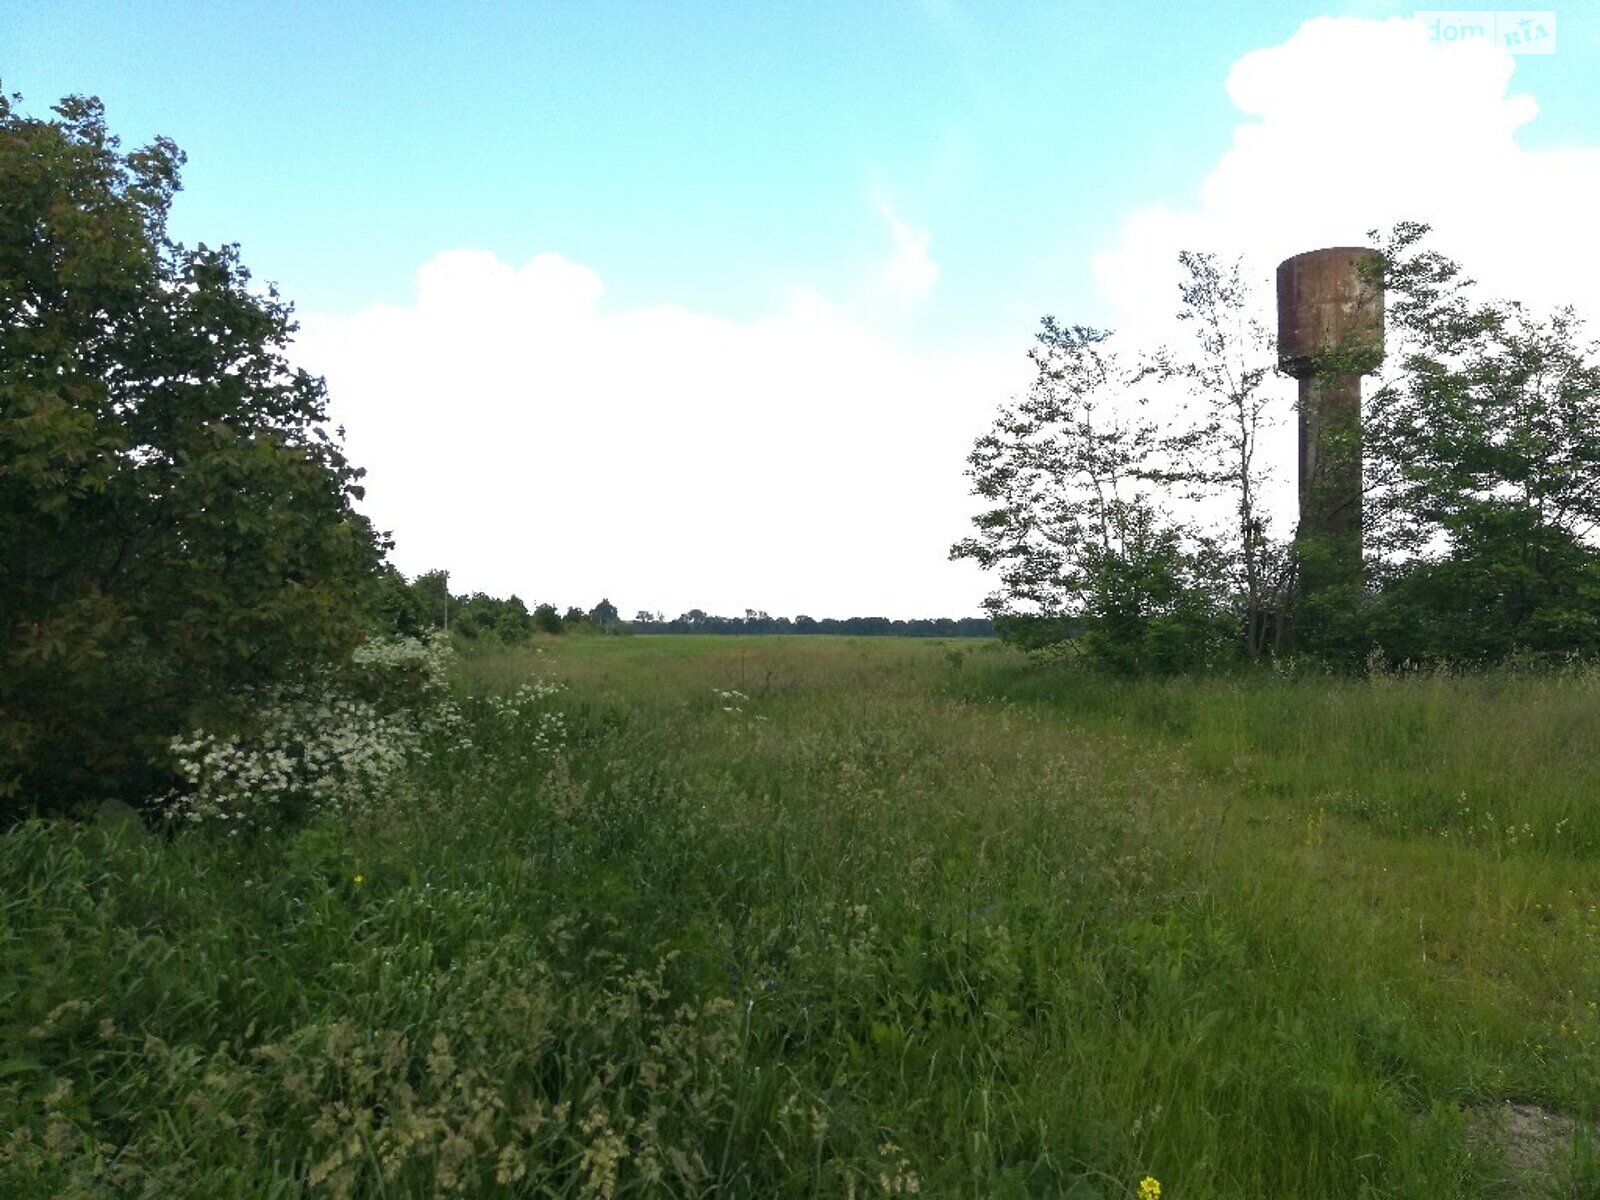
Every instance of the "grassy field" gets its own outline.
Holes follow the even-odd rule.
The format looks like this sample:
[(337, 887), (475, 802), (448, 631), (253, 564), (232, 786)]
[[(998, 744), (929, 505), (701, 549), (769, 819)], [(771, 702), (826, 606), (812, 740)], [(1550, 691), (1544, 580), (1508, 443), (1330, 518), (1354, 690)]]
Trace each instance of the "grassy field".
[[(1134, 1197), (1149, 1176), (1165, 1200), (1261, 1197), (1600, 1197), (1600, 675), (1109, 682), (1030, 663), (995, 644), (870, 638), (562, 638), (461, 664), (470, 745), (436, 753), (378, 810), (260, 839), (154, 834), (126, 822), (23, 824), (0, 836), (0, 1196), (835, 1196)], [(534, 677), (566, 684), (556, 695), (495, 704)]]

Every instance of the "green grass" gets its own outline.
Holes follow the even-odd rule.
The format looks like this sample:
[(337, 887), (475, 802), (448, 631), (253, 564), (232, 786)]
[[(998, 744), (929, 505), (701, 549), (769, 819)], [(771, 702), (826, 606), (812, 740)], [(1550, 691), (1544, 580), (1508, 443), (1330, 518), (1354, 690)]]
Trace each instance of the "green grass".
[[(529, 753), (517, 728), (480, 720), (473, 749), (432, 763), (378, 815), (253, 842), (95, 825), (27, 824), (0, 835), (0, 1196), (862, 1196), (1131, 1197), (1148, 1174), (1173, 1198), (1600, 1196), (1587, 1129), (1600, 1117), (1599, 681), (1593, 676), (1324, 680), (1288, 677), (1119, 684), (1035, 666), (994, 644), (870, 638), (566, 638), (463, 663), (464, 689), (506, 692), (531, 675), (560, 678), (569, 745), (556, 759)], [(1489, 1116), (1511, 1100), (1570, 1120), (1547, 1148), (1498, 1132)]]
[(1530, 849), (1586, 861), (1600, 855), (1600, 710), (1600, 673), (1382, 676), (1369, 680), (1256, 676), (1236, 681), (1194, 680), (1093, 684), (1061, 672), (1009, 668), (991, 674), (972, 692), (1035, 701), (1082, 722), (1133, 729), (1183, 746), (1195, 768), (1214, 781), (1247, 788), (1263, 800), (1278, 798), (1371, 823), (1383, 832), (1460, 839), (1501, 852)]

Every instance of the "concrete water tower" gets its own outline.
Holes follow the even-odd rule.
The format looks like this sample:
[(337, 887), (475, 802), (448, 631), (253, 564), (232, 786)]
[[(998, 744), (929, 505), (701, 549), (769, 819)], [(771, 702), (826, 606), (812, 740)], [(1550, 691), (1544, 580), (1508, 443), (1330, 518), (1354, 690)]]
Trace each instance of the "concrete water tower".
[(1280, 263), (1277, 273), (1279, 367), (1299, 381), (1299, 522), (1294, 543), (1302, 597), (1329, 586), (1360, 583), (1362, 576), (1363, 528), (1360, 377), (1377, 369), (1383, 359), (1384, 311), (1380, 254), (1366, 247), (1337, 247), (1304, 252)]

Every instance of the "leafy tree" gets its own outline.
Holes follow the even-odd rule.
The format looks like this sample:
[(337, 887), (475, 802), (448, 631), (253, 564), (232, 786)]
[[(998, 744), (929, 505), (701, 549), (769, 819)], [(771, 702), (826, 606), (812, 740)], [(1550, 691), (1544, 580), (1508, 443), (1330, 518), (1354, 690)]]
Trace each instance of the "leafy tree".
[(291, 366), (284, 355), (295, 325), (274, 289), (255, 290), (235, 246), (185, 248), (168, 237), (167, 218), (184, 157), (169, 140), (123, 154), (97, 99), (69, 98), (46, 121), (21, 115), (18, 98), (0, 96), (0, 563), (0, 791), (15, 809), (110, 794), (138, 800), (162, 786), (165, 743), (195, 719), (214, 720), (241, 689), (296, 675), (311, 664), (338, 658), (357, 641), (382, 546), (354, 509), (359, 477), (326, 429), (324, 383)]
[(1108, 333), (1080, 326), (1065, 327), (1046, 317), (1032, 356), (1038, 372), (1025, 398), (1003, 409), (990, 432), (979, 438), (968, 460), (974, 491), (988, 506), (974, 521), (978, 533), (952, 547), (952, 558), (968, 558), (999, 572), (1000, 588), (985, 604), (1005, 629), (1075, 629), (1083, 635), (1077, 645), (1098, 661), (1120, 670), (1179, 670), (1211, 662), (1230, 632), (1217, 608), (1222, 566), (1214, 545), (1161, 507), (1161, 489), (1190, 481), (1181, 464), (1193, 447), (1193, 433), (1169, 436), (1145, 412), (1145, 390), (1161, 372), (1148, 364), (1127, 365), (1108, 343)]
[(453, 608), (458, 603), (449, 590), (449, 575), (447, 570), (438, 569), (421, 574), (411, 581), (410, 588), (417, 608), (424, 614), (427, 627), (431, 629), (450, 629)]
[(590, 622), (597, 628), (603, 630), (613, 629), (621, 624), (620, 615), (616, 607), (607, 599), (603, 599), (587, 614)]
[(1273, 411), (1282, 400), (1271, 386), (1277, 362), (1275, 340), (1259, 317), (1261, 297), (1246, 283), (1239, 260), (1224, 265), (1213, 254), (1184, 251), (1178, 257), (1185, 276), (1181, 282), (1179, 317), (1195, 334), (1190, 353), (1161, 361), (1165, 374), (1184, 380), (1200, 403), (1200, 421), (1181, 441), (1197, 496), (1220, 495), (1234, 514), (1217, 539), (1239, 606), (1239, 635), (1246, 654), (1253, 659), (1279, 646), (1285, 623), (1280, 619), (1292, 584), (1292, 560), (1286, 544), (1273, 538), (1261, 495), (1269, 473), (1260, 450), (1263, 435), (1277, 422)]
[(513, 594), (501, 603), (495, 621), (494, 630), (497, 637), (508, 645), (525, 643), (532, 635), (534, 631), (533, 617), (520, 597)]
[(541, 603), (533, 610), (532, 617), (533, 625), (536, 631), (548, 634), (559, 634), (563, 632), (562, 622), (560, 615), (554, 606), (548, 603)]
[(438, 627), (442, 611), (439, 605), (429, 603), (419, 586), (422, 581), (410, 582), (392, 565), (385, 563), (371, 581), (368, 602), (370, 631), (376, 634), (394, 634), (407, 637), (421, 637)]
[(469, 641), (476, 641), (497, 636), (501, 611), (503, 602), (482, 592), (478, 592), (453, 600), (451, 606), (452, 615), (450, 628), (455, 635)]
[(536, 629), (534, 617), (516, 594), (504, 599), (480, 592), (457, 596), (449, 592), (447, 571), (437, 570), (422, 574), (408, 584), (391, 569), (386, 572), (400, 579), (400, 587), (405, 593), (405, 601), (387, 600), (383, 619), (376, 623), (381, 632), (408, 634), (445, 630), (467, 641), (492, 639), (508, 644), (519, 644), (527, 640)]
[(1413, 223), (1398, 226), (1383, 239), (1393, 368), (1374, 390), (1367, 409), (1369, 543), (1382, 589), (1373, 606), (1370, 636), (1392, 660), (1487, 662), (1522, 653), (1558, 655), (1600, 652), (1600, 557), (1593, 540), (1600, 523), (1600, 346), (1570, 307), (1539, 315), (1518, 302), (1482, 298), (1459, 264), (1422, 244), (1428, 227)]

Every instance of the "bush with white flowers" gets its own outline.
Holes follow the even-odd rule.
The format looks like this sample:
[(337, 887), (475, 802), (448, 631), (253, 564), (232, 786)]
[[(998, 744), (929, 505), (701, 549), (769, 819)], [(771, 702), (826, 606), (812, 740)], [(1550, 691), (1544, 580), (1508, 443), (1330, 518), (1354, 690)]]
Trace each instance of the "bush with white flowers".
[(441, 747), (459, 749), (470, 745), (448, 682), (451, 648), (445, 639), (378, 638), (357, 648), (348, 666), (323, 672), (302, 683), (280, 687), (249, 698), (250, 717), (235, 732), (223, 733), (199, 729), (173, 740), (170, 748), (185, 787), (167, 796), (170, 811), (181, 820), (230, 829), (268, 829), (322, 811), (360, 813), (406, 789), (409, 767)]

